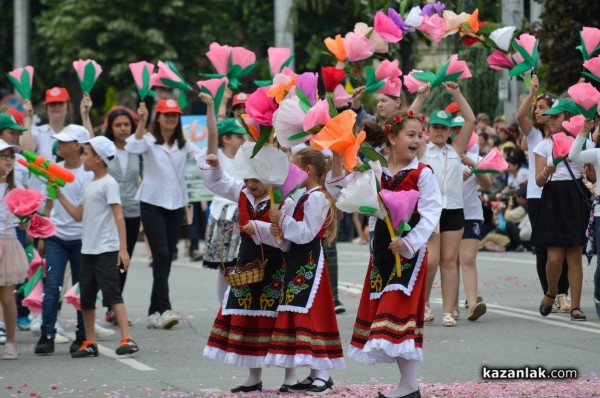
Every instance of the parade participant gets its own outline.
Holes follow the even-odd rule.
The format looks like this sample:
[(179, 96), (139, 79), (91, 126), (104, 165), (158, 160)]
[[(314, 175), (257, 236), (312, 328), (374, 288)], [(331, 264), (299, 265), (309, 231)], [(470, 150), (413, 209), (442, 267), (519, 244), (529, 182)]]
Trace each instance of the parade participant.
[(25, 253), (17, 238), (15, 228), (18, 224), (17, 218), (9, 212), (3, 199), (10, 190), (16, 188), (14, 168), (15, 154), (21, 150), (17, 145), (11, 145), (0, 139), (0, 183), (0, 244), (2, 248), (0, 256), (0, 304), (2, 309), (5, 333), (4, 350), (1, 359), (18, 359), (18, 350), (16, 342), (17, 314), (17, 307), (15, 299), (15, 286), (25, 281), (29, 267)]
[(271, 209), (271, 232), (273, 236), (280, 236), (292, 243), (286, 257), (286, 271), (283, 283), (282, 297), (266, 360), (267, 365), (289, 368), (304, 366), (311, 368), (309, 376), (296, 384), (289, 386), (289, 391), (321, 395), (333, 392), (333, 383), (328, 370), (345, 368), (342, 349), (328, 273), (323, 252), (323, 243), (330, 243), (335, 238), (337, 231), (336, 212), (329, 194), (325, 192), (321, 186), (326, 173), (326, 161), (322, 152), (309, 148), (303, 148), (292, 157), (292, 162), (307, 172), (308, 178), (302, 186), (307, 190), (289, 210)]
[[(152, 254), (153, 285), (148, 312), (147, 328), (160, 328), (169, 329), (178, 324), (181, 317), (172, 310), (169, 292), (169, 276), (176, 246), (179, 237), (188, 195), (183, 178), (185, 159), (194, 160), (203, 155), (197, 146), (185, 138), (180, 117), (183, 113), (175, 99), (161, 99), (155, 107), (156, 116), (147, 133), (145, 127), (148, 117), (148, 111), (144, 103), (140, 103), (138, 110), (140, 121), (134, 135), (127, 137), (125, 149), (130, 152), (142, 155), (144, 165), (143, 172), (143, 179), (135, 198), (140, 200), (141, 218)], [(208, 112), (214, 112), (211, 107)]]

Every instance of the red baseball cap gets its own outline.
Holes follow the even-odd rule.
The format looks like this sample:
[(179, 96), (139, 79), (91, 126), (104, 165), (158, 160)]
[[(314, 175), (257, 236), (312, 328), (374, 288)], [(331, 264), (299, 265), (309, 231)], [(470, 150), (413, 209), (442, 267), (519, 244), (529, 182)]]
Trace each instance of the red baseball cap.
[(156, 113), (176, 113), (183, 114), (183, 112), (180, 108), (177, 101), (173, 99), (161, 99), (157, 104), (155, 110)]
[(445, 109), (445, 111), (454, 115), (456, 113), (460, 111), (460, 110), (459, 106), (457, 102), (451, 102)]
[(232, 103), (232, 108), (238, 105), (242, 105), (245, 104), (245, 103), (248, 98), (248, 94), (242, 92), (233, 96)]
[(45, 104), (56, 102), (64, 102), (69, 101), (70, 97), (68, 92), (66, 88), (60, 87), (54, 87), (47, 90), (45, 94)]
[(19, 111), (15, 109), (9, 108), (10, 109), (6, 109), (4, 112), (13, 116), (15, 120), (20, 126), (24, 126), (24, 118), (25, 118), (24, 114)]

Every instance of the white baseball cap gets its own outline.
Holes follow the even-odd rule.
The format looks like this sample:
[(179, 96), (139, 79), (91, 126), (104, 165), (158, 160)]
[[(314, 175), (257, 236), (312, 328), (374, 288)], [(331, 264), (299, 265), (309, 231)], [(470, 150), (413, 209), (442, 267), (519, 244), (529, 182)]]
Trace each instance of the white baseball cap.
[(19, 146), (13, 145), (8, 144), (7, 142), (1, 139), (0, 140), (0, 152), (4, 150), (9, 148), (13, 150), (14, 153), (17, 153), (21, 151), (21, 149)]
[(70, 142), (75, 141), (81, 143), (85, 142), (90, 140), (90, 135), (87, 129), (80, 125), (74, 124), (70, 124), (64, 128), (59, 133), (52, 136), (54, 138), (60, 141), (65, 142)]
[(105, 164), (109, 164), (116, 155), (117, 150), (115, 144), (110, 140), (104, 136), (97, 136), (89, 140), (81, 143), (89, 143), (96, 153), (101, 157)]

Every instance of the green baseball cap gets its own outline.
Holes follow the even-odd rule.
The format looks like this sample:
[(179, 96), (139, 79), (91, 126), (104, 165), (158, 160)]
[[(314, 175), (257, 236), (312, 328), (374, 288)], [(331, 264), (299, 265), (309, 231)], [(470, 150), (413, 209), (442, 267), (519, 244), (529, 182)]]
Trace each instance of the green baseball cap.
[(219, 136), (230, 133), (239, 134), (246, 134), (246, 130), (239, 124), (235, 118), (228, 118), (220, 120), (217, 124), (217, 128)]
[(18, 124), (13, 115), (6, 113), (0, 113), (0, 130), (6, 129), (10, 129), (18, 131), (25, 131), (28, 129), (27, 128)]
[(439, 110), (431, 113), (429, 117), (429, 124), (432, 125), (442, 125), (448, 127), (452, 127), (452, 123), (453, 119), (451, 114), (443, 110)]
[(572, 99), (568, 98), (560, 98), (556, 99), (552, 107), (543, 113), (543, 115), (555, 115), (559, 114), (563, 112), (567, 112), (572, 114), (577, 115), (582, 113), (580, 108)]
[(452, 118), (451, 126), (452, 128), (457, 127), (461, 127), (464, 125), (465, 121), (464, 117), (460, 116), (459, 116)]

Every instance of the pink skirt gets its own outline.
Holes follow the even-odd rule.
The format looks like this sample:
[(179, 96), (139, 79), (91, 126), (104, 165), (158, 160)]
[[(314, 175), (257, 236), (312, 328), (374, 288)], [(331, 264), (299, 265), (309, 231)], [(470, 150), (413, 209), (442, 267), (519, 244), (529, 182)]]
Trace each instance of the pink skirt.
[(29, 267), (24, 249), (17, 239), (4, 239), (0, 241), (0, 286), (8, 286), (20, 284), (26, 280), (27, 272)]

